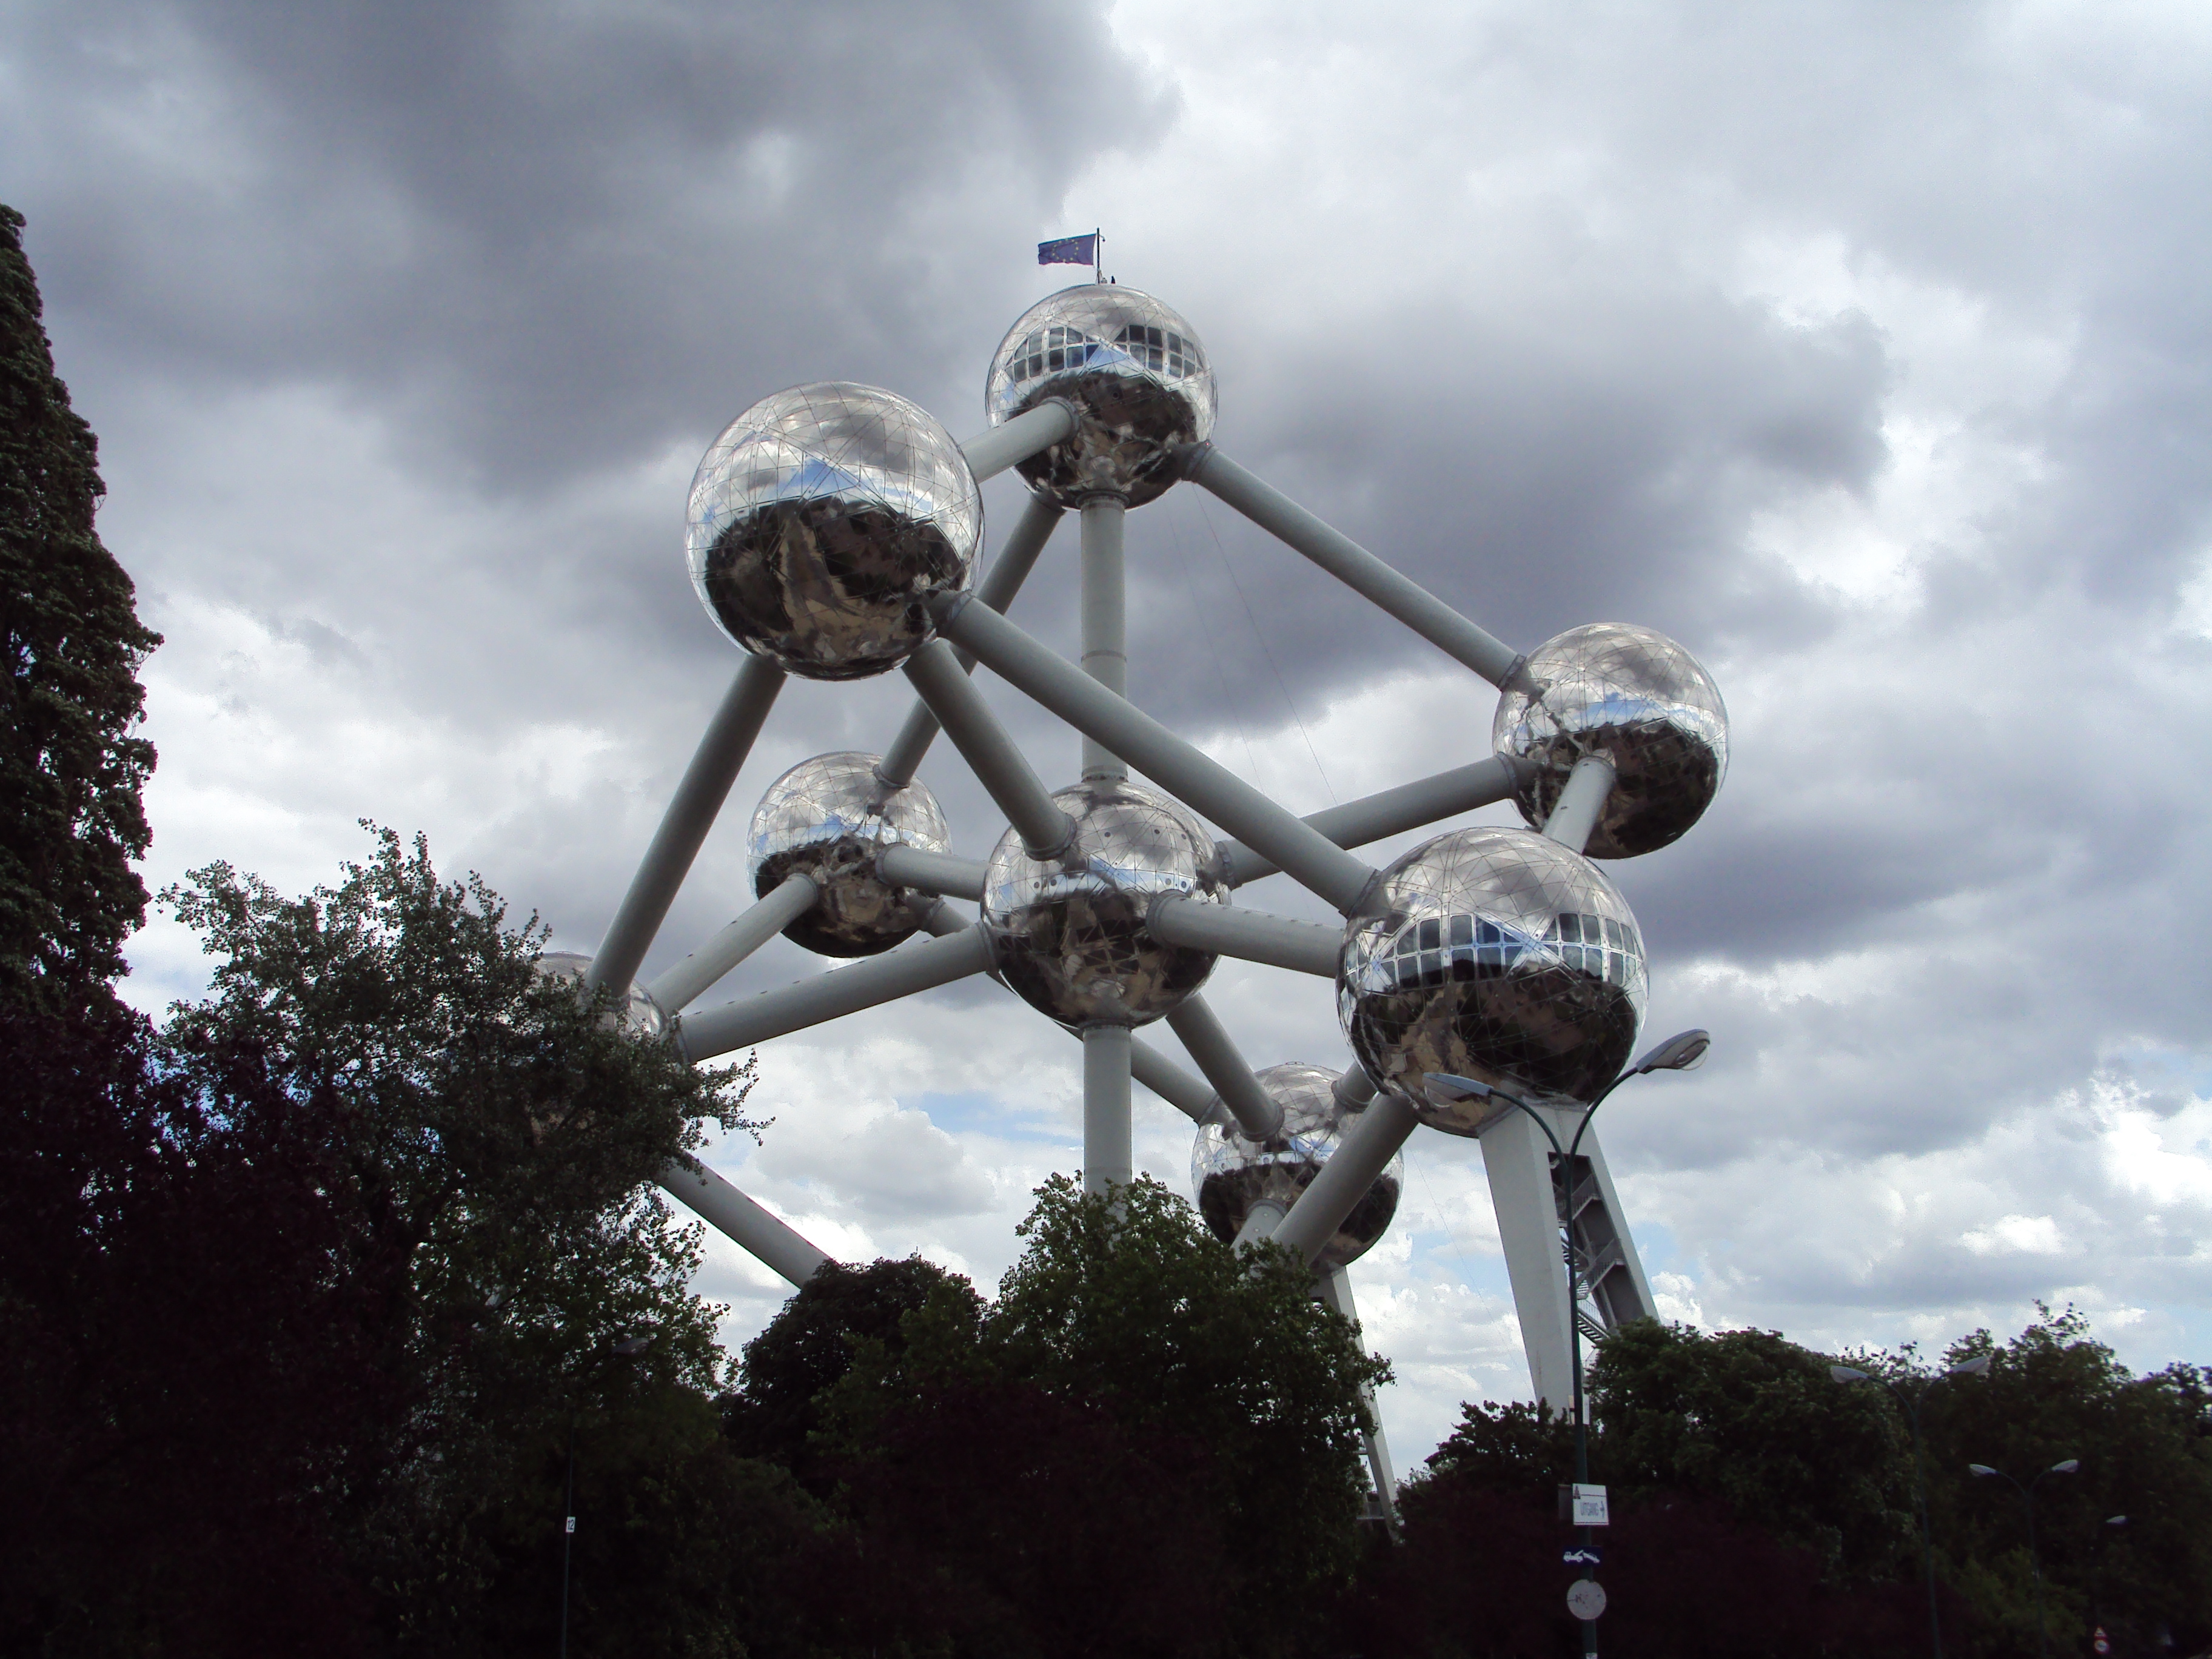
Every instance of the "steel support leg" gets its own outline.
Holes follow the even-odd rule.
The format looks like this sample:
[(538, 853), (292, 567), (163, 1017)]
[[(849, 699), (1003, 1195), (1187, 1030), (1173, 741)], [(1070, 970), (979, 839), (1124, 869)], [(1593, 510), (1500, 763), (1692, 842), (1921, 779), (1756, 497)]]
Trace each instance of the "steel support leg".
[[(1081, 507), (1081, 619), (1083, 644), (1082, 669), (1096, 681), (1117, 696), (1127, 696), (1126, 584), (1124, 541), (1126, 507), (1118, 498), (1097, 498)], [(1086, 734), (1081, 744), (1082, 775), (1085, 781), (1120, 781), (1127, 780), (1127, 768), (1123, 760)]]
[(922, 647), (905, 665), (906, 674), (993, 798), (1021, 836), (1025, 848), (1038, 858), (1049, 857), (1066, 848), (1073, 832), (1073, 820), (1058, 805), (954, 659), (951, 647), (941, 638)]
[[(1370, 1517), (1396, 1525), (1395, 1474), (1372, 1388), (1363, 1383), (1360, 1393), (1372, 1427), (1363, 1432), (1364, 1449), (1370, 1470), (1375, 1511)], [(1322, 1299), (1352, 1323), (1364, 1346), (1364, 1335), (1346, 1270), (1339, 1268), (1317, 1277)]]
[(1412, 1108), (1393, 1095), (1380, 1095), (1364, 1110), (1272, 1237), (1308, 1261), (1334, 1233), (1419, 1124)]
[(647, 985), (647, 994), (667, 1014), (678, 1013), (813, 906), (819, 894), (818, 885), (805, 874), (793, 874), (722, 929), (705, 945)]
[(904, 944), (886, 954), (687, 1017), (678, 1023), (678, 1036), (686, 1058), (696, 1062), (988, 970), (991, 964), (990, 946), (978, 925), (956, 934)]
[(681, 1163), (671, 1163), (655, 1178), (663, 1188), (730, 1239), (796, 1286), (802, 1285), (831, 1258), (708, 1166), (694, 1170)]
[[(1495, 757), (1306, 816), (1303, 821), (1333, 843), (1349, 850), (1510, 798), (1515, 791), (1518, 763)], [(1278, 866), (1239, 842), (1221, 842), (1229, 886), (1238, 886), (1275, 872)]]
[(1617, 775), (1610, 763), (1598, 756), (1583, 756), (1576, 763), (1541, 832), (1543, 836), (1578, 853), (1583, 852), (1602, 815)]
[(1132, 1032), (1127, 1026), (1096, 1024), (1083, 1028), (1084, 1060), (1084, 1188), (1086, 1193), (1104, 1193), (1115, 1185), (1127, 1185), (1133, 1175), (1130, 1085)]
[(1262, 1089), (1226, 1030), (1200, 994), (1193, 994), (1168, 1013), (1165, 1019), (1233, 1116), (1245, 1139), (1265, 1143), (1281, 1133), (1283, 1115), (1282, 1106)]
[(586, 993), (605, 983), (624, 991), (630, 985), (784, 682), (784, 672), (766, 658), (748, 655), (710, 723), (584, 979)]

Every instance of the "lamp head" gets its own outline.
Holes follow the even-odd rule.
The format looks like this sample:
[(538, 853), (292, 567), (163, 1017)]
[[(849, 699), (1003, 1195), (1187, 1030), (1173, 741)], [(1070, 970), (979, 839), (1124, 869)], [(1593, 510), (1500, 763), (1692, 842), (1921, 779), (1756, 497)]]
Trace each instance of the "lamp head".
[(1977, 1477), (1986, 1477), (1996, 1475), (1999, 1472), (1990, 1466), (1976, 1463), (1972, 1463), (1968, 1466), (1971, 1474)]
[(1839, 1383), (1848, 1383), (1871, 1381), (1869, 1374), (1856, 1368), (1840, 1364), (1832, 1364), (1828, 1368), (1832, 1379)]
[(1992, 1358), (1991, 1354), (1984, 1353), (1972, 1359), (1948, 1368), (1946, 1374), (1951, 1376), (1981, 1375), (1985, 1373), (1990, 1365)]
[(2051, 1465), (2047, 1472), (2069, 1475), (2078, 1473), (2080, 1467), (2079, 1460), (2070, 1458)]
[(2123, 1514), (2107, 1517), (2103, 1523), (2106, 1527), (2117, 1528), (2125, 1527), (2129, 1522), (2129, 1517)]
[(1469, 1077), (1449, 1073), (1431, 1073), (1423, 1080), (1423, 1091), (1430, 1103), (1437, 1106), (1449, 1108), (1468, 1099), (1488, 1099), (1502, 1094), (1493, 1085)]
[(1663, 1070), (1685, 1071), (1696, 1068), (1705, 1060), (1712, 1042), (1709, 1032), (1699, 1028), (1676, 1034), (1650, 1050), (1629, 1069), (1629, 1076)]

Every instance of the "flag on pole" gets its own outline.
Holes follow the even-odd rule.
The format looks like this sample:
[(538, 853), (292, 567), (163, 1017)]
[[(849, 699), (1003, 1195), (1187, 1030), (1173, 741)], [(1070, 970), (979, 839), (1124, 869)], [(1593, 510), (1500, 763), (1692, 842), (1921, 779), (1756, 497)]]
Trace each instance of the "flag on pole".
[(1037, 249), (1037, 263), (1041, 265), (1060, 264), (1096, 264), (1098, 234), (1095, 232), (1040, 243)]

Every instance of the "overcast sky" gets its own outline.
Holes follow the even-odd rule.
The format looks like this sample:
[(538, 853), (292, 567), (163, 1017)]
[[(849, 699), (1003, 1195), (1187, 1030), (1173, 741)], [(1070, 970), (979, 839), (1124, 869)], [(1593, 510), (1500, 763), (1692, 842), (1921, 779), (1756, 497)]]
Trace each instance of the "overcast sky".
[[(990, 351), (1020, 311), (1074, 273), (1034, 265), (1036, 240), (1104, 226), (1109, 270), (1187, 315), (1219, 374), (1219, 445), (1522, 649), (1595, 619), (1649, 623), (1698, 652), (1729, 699), (1735, 746), (1722, 796), (1683, 842), (1610, 869), (1644, 923), (1655, 985), (1646, 1035), (1711, 1027), (1711, 1064), (1623, 1090), (1603, 1131), (1635, 1234), (1669, 1316), (1838, 1347), (2018, 1328), (2036, 1299), (2076, 1303), (2134, 1366), (2212, 1358), (2212, 909), (2204, 874), (2212, 740), (2212, 13), (2194, 5), (1316, 3), (0, 3), (0, 198), (23, 211), (60, 368), (103, 443), (105, 534), (167, 643), (149, 664), (154, 886), (218, 856), (301, 890), (364, 849), (358, 817), (428, 833), (442, 868), (476, 868), (568, 949), (592, 950), (734, 661), (683, 573), (684, 489), (707, 442), (756, 398), (805, 379), (881, 384), (974, 432)], [(980, 981), (763, 1048), (766, 1145), (717, 1153), (728, 1174), (838, 1256), (921, 1252), (994, 1283), (1035, 1184), (1079, 1161), (1077, 1047)], [(1188, 488), (1131, 517), (1132, 683), (1140, 703), (1304, 811), (1484, 755), (1494, 693)], [(1382, 1408), (1401, 1466), (1426, 1455), (1464, 1399), (1528, 1392), (1477, 1145), (1419, 1131), (1396, 1229), (1352, 1273), (1370, 1338), (1399, 1368)], [(908, 702), (898, 676), (787, 690), (647, 965), (673, 962), (744, 902), (744, 821), (769, 780), (809, 753), (884, 745)], [(1224, 963), (1208, 993), (1254, 1063), (1346, 1061), (1327, 984)], [(131, 994), (155, 1011), (202, 981), (194, 941), (159, 921), (136, 943)], [(701, 1279), (741, 1340), (774, 1312), (781, 1282), (718, 1243)], [(1050, 642), (1073, 642), (1073, 528), (1064, 528), (1014, 615)], [(964, 854), (982, 856), (1003, 826), (947, 746), (925, 766)], [(979, 674), (1048, 781), (1073, 780), (1077, 740)], [(1188, 1122), (1140, 1096), (1138, 1163), (1185, 1188)], [(745, 994), (823, 966), (780, 940), (711, 995)], [(1276, 878), (1248, 901), (1318, 918), (1318, 905)], [(994, 545), (1021, 501), (1005, 478), (985, 492)]]

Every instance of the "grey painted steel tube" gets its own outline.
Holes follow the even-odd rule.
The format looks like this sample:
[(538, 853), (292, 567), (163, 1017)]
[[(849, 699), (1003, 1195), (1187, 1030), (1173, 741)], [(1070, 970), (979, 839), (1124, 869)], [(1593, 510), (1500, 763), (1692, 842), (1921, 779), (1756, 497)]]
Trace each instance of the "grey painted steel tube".
[(1134, 1079), (1198, 1124), (1213, 1121), (1221, 1103), (1215, 1092), (1202, 1081), (1146, 1042), (1132, 1037), (1131, 1071)]
[(1494, 685), (1504, 686), (1522, 660), (1521, 655), (1401, 574), (1214, 448), (1206, 445), (1187, 465), (1185, 475)]
[[(1357, 848), (1509, 798), (1514, 793), (1517, 763), (1494, 757), (1310, 815), (1302, 820), (1334, 843), (1346, 848)], [(1234, 841), (1220, 844), (1227, 866), (1226, 881), (1233, 888), (1275, 872), (1276, 866), (1249, 848)]]
[(1419, 1123), (1413, 1109), (1395, 1095), (1380, 1095), (1367, 1107), (1273, 1233), (1273, 1239), (1309, 1260), (1332, 1237)]
[(942, 633), (1042, 705), (1103, 744), (1181, 799), (1252, 846), (1340, 912), (1352, 910), (1376, 873), (1367, 864), (1343, 850), (1122, 698), (1103, 688), (991, 609), (963, 596), (951, 596), (934, 607)]
[(1127, 1185), (1133, 1176), (1131, 1093), (1133, 1036), (1128, 1027), (1101, 1024), (1084, 1027), (1081, 1033), (1084, 1048), (1084, 1191), (1101, 1194), (1115, 1185)]
[(586, 992), (607, 983), (624, 991), (631, 984), (759, 732), (786, 678), (782, 670), (767, 658), (748, 655), (707, 728), (584, 979)]
[(678, 1025), (678, 1038), (686, 1059), (696, 1062), (987, 970), (992, 963), (988, 942), (979, 925), (951, 935), (904, 945), (886, 954), (685, 1018)]
[(1264, 1143), (1279, 1133), (1284, 1116), (1281, 1106), (1263, 1090), (1224, 1027), (1201, 996), (1193, 994), (1166, 1014), (1166, 1020), (1235, 1120), (1247, 1139)]
[(1000, 808), (1006, 812), (1032, 857), (1048, 858), (1066, 848), (1074, 830), (1072, 819), (1056, 803), (955, 660), (951, 646), (941, 639), (931, 641), (908, 660), (904, 672)]
[[(984, 602), (1003, 613), (1009, 606), (1040, 556), (1064, 510), (1036, 495), (1030, 495), (1018, 522), (975, 592)], [(878, 776), (896, 787), (911, 781), (939, 731), (939, 722), (925, 703), (916, 702), (878, 767)], [(972, 670), (974, 659), (965, 653), (955, 652), (963, 673)]]
[(1543, 836), (1578, 853), (1583, 852), (1601, 815), (1617, 777), (1611, 763), (1596, 756), (1584, 755), (1577, 761), (1541, 832)]
[(896, 845), (886, 848), (876, 856), (875, 866), (878, 877), (887, 883), (936, 896), (950, 896), (979, 902), (982, 896), (988, 866), (983, 862)]
[(1063, 399), (1048, 399), (1001, 425), (989, 429), (959, 445), (970, 471), (979, 483), (1064, 440), (1074, 431), (1077, 417), (1073, 405)]
[(1164, 942), (1332, 979), (1335, 977), (1343, 935), (1340, 929), (1169, 894), (1153, 902), (1146, 923), (1153, 935)]
[(1376, 1086), (1356, 1058), (1332, 1086), (1332, 1093), (1339, 1105), (1347, 1110), (1362, 1110), (1374, 1099), (1377, 1092)]
[(655, 979), (646, 988), (648, 995), (667, 1013), (678, 1012), (810, 908), (819, 896), (819, 887), (811, 877), (795, 872), (715, 934), (706, 945)]
[(1251, 1243), (1271, 1237), (1285, 1218), (1286, 1212), (1279, 1202), (1269, 1199), (1261, 1199), (1255, 1201), (1232, 1243), (1232, 1249), (1241, 1253)]
[(696, 1170), (672, 1162), (655, 1178), (663, 1188), (716, 1229), (793, 1285), (801, 1285), (832, 1258), (703, 1164)]
[[(1127, 508), (1120, 499), (1103, 498), (1086, 501), (1080, 509), (1082, 668), (1097, 682), (1115, 694), (1126, 697), (1127, 673), (1124, 535)], [(1127, 781), (1127, 767), (1121, 758), (1086, 734), (1081, 743), (1081, 776), (1087, 781)]]

